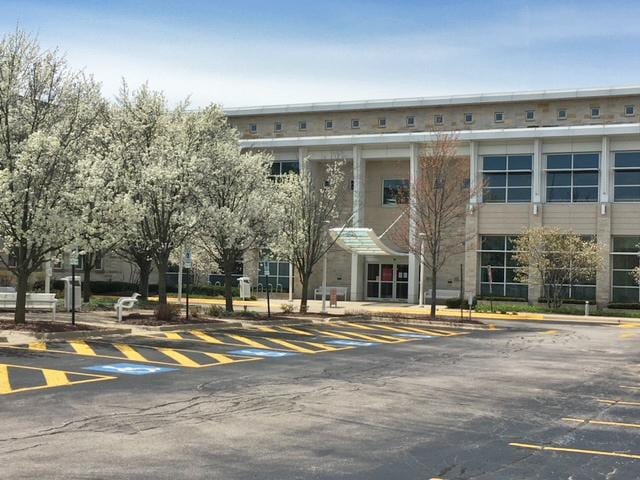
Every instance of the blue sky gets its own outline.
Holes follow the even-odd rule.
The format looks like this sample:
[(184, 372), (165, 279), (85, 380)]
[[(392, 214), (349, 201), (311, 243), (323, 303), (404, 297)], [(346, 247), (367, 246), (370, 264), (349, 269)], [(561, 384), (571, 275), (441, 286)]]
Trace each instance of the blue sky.
[(359, 0), (295, 1), (213, 0), (209, 1), (115, 0), (0, 0), (0, 26), (5, 34), (18, 26), (36, 35), (45, 47), (59, 47), (73, 66), (94, 74), (109, 97), (115, 94), (123, 77), (134, 87), (145, 81), (175, 101), (190, 95), (193, 104), (199, 106), (213, 102), (228, 106), (441, 95), (520, 90), (640, 84), (640, 1), (493, 1), (393, 1)]

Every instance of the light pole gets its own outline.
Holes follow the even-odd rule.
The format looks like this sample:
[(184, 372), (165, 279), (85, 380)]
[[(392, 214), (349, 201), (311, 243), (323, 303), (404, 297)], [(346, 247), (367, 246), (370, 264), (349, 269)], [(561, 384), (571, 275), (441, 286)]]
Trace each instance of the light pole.
[[(321, 313), (326, 315), (327, 311), (326, 307), (327, 283), (327, 256), (328, 250), (325, 250), (323, 258), (323, 268), (322, 291), (322, 302)], [(325, 220), (324, 222), (328, 228), (329, 221)], [(328, 231), (325, 234), (325, 241), (326, 239), (326, 235), (328, 235)], [(325, 246), (326, 249), (326, 243)]]
[(425, 293), (424, 282), (424, 247), (426, 235), (425, 233), (420, 233), (419, 236), (421, 240), (420, 245), (419, 282), (419, 307), (424, 307), (424, 297)]

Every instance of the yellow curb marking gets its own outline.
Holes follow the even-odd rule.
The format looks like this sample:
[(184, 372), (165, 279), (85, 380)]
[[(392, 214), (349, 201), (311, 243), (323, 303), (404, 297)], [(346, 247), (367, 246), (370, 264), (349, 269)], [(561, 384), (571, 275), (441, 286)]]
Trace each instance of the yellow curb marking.
[(78, 353), (82, 355), (95, 356), (96, 352), (85, 342), (81, 340), (70, 340), (66, 342), (73, 348), (73, 350)]
[(148, 360), (146, 358), (130, 346), (126, 344), (113, 344), (113, 346), (121, 352), (129, 360), (145, 362)]
[(282, 326), (280, 326), (279, 329), (286, 332), (293, 333), (306, 336), (313, 336), (313, 334), (309, 333), (309, 332), (290, 327)]
[(640, 390), (640, 387), (634, 386), (620, 385), (619, 387), (621, 388), (633, 390)]
[(617, 452), (611, 452), (595, 450), (590, 450), (570, 448), (552, 447), (519, 443), (509, 443), (510, 446), (518, 448), (531, 449), (541, 451), (561, 452), (583, 454), (624, 458), (640, 460), (640, 455)]
[(568, 418), (561, 419), (568, 422), (590, 424), (594, 425), (611, 426), (615, 426), (629, 428), (640, 428), (640, 424), (636, 424), (619, 422), (604, 421), (584, 419)]
[(215, 344), (224, 344), (224, 342), (215, 337), (212, 336), (205, 333), (201, 331), (195, 330), (188, 332), (190, 333), (196, 337), (208, 343)]
[[(73, 372), (32, 367), (8, 364), (0, 364), (0, 395), (24, 392), (64, 386), (70, 386), (85, 383), (89, 383), (108, 380), (114, 380), (118, 377)], [(43, 375), (46, 385), (12, 389), (9, 378), (9, 367), (16, 369), (33, 370), (41, 371)], [(69, 380), (68, 375), (84, 377), (84, 380)]]
[(617, 400), (597, 399), (595, 400), (598, 402), (612, 405), (631, 406), (640, 406), (640, 402), (630, 402)]

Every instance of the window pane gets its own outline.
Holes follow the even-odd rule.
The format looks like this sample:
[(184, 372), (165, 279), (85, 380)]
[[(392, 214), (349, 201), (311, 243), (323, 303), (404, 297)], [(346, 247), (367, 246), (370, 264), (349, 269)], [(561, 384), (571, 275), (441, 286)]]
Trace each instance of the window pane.
[(613, 285), (618, 286), (636, 286), (638, 285), (630, 271), (613, 271)]
[(484, 156), (483, 159), (483, 170), (506, 170), (506, 156)]
[(489, 203), (504, 203), (506, 199), (506, 188), (484, 188), (483, 191), (483, 201)]
[(598, 172), (575, 172), (574, 175), (574, 185), (579, 186), (598, 186)]
[(547, 187), (562, 186), (571, 186), (571, 173), (547, 173)]
[(571, 169), (571, 154), (562, 154), (560, 155), (547, 155), (547, 169)]
[(630, 236), (626, 237), (614, 237), (613, 244), (613, 252), (631, 252), (635, 253), (639, 251), (638, 245), (640, 242), (640, 236)]
[(512, 251), (516, 250), (515, 241), (517, 240), (518, 236), (509, 236), (507, 237), (506, 248), (507, 251)]
[(481, 252), (481, 263), (482, 267), (486, 267), (490, 265), (493, 267), (498, 266), (503, 267), (505, 262), (504, 253), (497, 253)]
[(615, 185), (640, 185), (640, 170), (625, 170), (621, 171), (615, 171)]
[(531, 170), (532, 158), (530, 155), (520, 155), (516, 156), (508, 156), (508, 170)]
[(509, 283), (517, 283), (516, 277), (517, 273), (517, 269), (506, 269), (506, 282)]
[(508, 188), (508, 202), (530, 202), (531, 196), (531, 188)]
[(280, 162), (273, 162), (271, 166), (271, 174), (274, 175), (280, 175)]
[(612, 265), (613, 263), (613, 269), (618, 269), (631, 270), (639, 266), (640, 264), (638, 256), (634, 254), (635, 255), (613, 255)]
[(571, 293), (570, 298), (577, 300), (595, 300), (595, 287), (581, 286), (573, 286), (571, 289)]
[(506, 256), (506, 265), (509, 266), (518, 266), (518, 262), (514, 259), (514, 254), (512, 253), (507, 253)]
[(528, 299), (528, 285), (508, 284), (506, 287), (506, 296), (511, 297)]
[(368, 282), (367, 285), (367, 297), (370, 297), (375, 298), (379, 297), (379, 284), (376, 282)]
[(496, 250), (503, 251), (505, 248), (505, 236), (482, 236), (481, 243), (481, 250)]
[(518, 186), (531, 186), (531, 173), (508, 173), (508, 183), (509, 187)]
[(504, 284), (493, 284), (491, 287), (489, 283), (481, 283), (481, 294), (484, 296), (504, 296)]
[(627, 303), (637, 303), (640, 301), (639, 296), (639, 288), (613, 288), (613, 295), (612, 297), (614, 302)]
[(573, 189), (573, 202), (596, 202), (598, 194), (598, 187), (577, 187)]
[(628, 167), (636, 167), (640, 168), (640, 152), (616, 152), (615, 155), (615, 167), (621, 168)]
[(616, 186), (614, 192), (614, 201), (640, 201), (640, 186), (634, 187), (624, 187)]
[(290, 172), (299, 173), (299, 165), (297, 161), (292, 161), (294, 162), (282, 162), (282, 174), (286, 174)]
[(486, 182), (487, 186), (494, 187), (506, 186), (506, 181), (507, 175), (504, 173), (485, 173), (483, 176)]
[(375, 281), (378, 280), (379, 272), (379, 264), (368, 264), (367, 269), (367, 279)]
[(599, 154), (590, 153), (588, 154), (574, 154), (573, 159), (574, 157), (573, 164), (574, 169), (588, 168), (592, 168), (596, 169), (599, 168)]
[(409, 180), (384, 180), (383, 197), (383, 204), (387, 205), (406, 204), (409, 200)]
[(393, 283), (382, 283), (380, 289), (380, 298), (392, 298), (393, 294)]

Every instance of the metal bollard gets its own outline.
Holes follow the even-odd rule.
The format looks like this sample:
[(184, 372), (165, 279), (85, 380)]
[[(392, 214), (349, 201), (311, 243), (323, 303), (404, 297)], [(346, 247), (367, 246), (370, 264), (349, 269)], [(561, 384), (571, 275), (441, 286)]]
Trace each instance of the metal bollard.
[(589, 300), (585, 301), (585, 311), (584, 315), (587, 316), (589, 316), (589, 301), (587, 301)]

